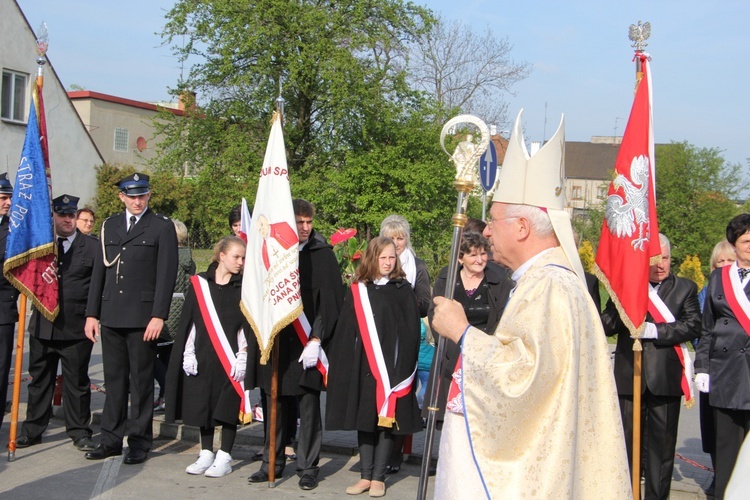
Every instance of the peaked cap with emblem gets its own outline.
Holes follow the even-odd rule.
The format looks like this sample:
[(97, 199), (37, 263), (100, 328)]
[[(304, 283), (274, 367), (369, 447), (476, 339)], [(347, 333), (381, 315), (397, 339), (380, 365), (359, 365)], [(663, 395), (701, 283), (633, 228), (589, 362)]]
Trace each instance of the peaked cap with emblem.
[(569, 215), (565, 208), (565, 177), (564, 156), (565, 148), (564, 115), (555, 134), (533, 156), (529, 155), (524, 140), (521, 124), (522, 109), (518, 115), (514, 125), (498, 180), (498, 186), (493, 197), (493, 202), (534, 206), (542, 209), (549, 215), (555, 234), (574, 271), (585, 282), (583, 269), (574, 239)]
[(68, 194), (64, 194), (59, 196), (53, 200), (53, 212), (59, 214), (73, 214), (77, 212), (79, 198)]
[(9, 181), (7, 172), (0, 174), (0, 194), (7, 194), (12, 195), (13, 191), (13, 187), (10, 181)]
[(148, 194), (150, 192), (149, 177), (148, 175), (140, 173), (135, 173), (122, 179), (115, 184), (124, 195), (129, 196), (136, 196)]

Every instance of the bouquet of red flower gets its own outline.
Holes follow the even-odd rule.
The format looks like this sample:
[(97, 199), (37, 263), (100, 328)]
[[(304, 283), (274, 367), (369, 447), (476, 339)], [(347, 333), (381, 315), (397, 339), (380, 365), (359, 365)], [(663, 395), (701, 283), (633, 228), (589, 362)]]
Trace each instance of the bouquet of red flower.
[(354, 278), (356, 269), (359, 264), (367, 245), (367, 241), (360, 241), (356, 239), (357, 230), (353, 228), (340, 228), (330, 237), (330, 241), (339, 264), (343, 279), (345, 283), (351, 283)]

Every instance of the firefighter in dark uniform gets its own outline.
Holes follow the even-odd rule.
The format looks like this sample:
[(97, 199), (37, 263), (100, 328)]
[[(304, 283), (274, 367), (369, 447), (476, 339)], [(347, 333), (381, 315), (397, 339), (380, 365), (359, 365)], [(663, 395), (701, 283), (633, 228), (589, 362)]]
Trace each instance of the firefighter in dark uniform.
[(79, 198), (69, 195), (63, 195), (53, 200), (53, 218), (58, 250), (59, 313), (52, 323), (34, 308), (29, 325), (29, 373), (32, 379), (28, 386), (28, 401), (26, 418), (16, 444), (19, 449), (39, 443), (52, 415), (52, 401), (58, 365), (62, 365), (63, 387), (63, 407), (67, 434), (80, 451), (93, 451), (92, 431), (89, 426), (91, 393), (88, 369), (93, 345), (84, 335), (85, 311), (93, 266), (100, 248), (98, 240), (82, 233), (76, 229), (76, 215)]
[[(16, 288), (9, 283), (1, 271), (0, 273), (0, 403), (2, 407), (0, 411), (0, 423), (2, 423), (5, 411), (11, 361), (14, 348), (13, 338), (18, 317), (17, 302), (19, 294)], [(13, 189), (6, 173), (1, 173), (0, 178), (0, 270), (4, 264), (5, 258), (6, 242), (9, 231), (9, 218), (8, 214), (11, 204)]]
[(86, 458), (96, 460), (121, 454), (127, 419), (128, 395), (130, 391), (131, 417), (128, 427), (128, 453), (124, 460), (124, 464), (136, 464), (144, 462), (152, 444), (153, 395), (156, 342), (168, 316), (178, 265), (177, 236), (171, 220), (148, 209), (150, 190), (148, 175), (136, 173), (118, 182), (119, 197), (125, 206), (125, 211), (110, 217), (103, 223), (100, 234), (101, 250), (94, 266), (86, 311), (87, 318), (85, 328), (86, 336), (94, 343), (98, 337), (100, 322), (105, 386), (107, 392), (101, 420), (101, 442), (94, 450), (86, 453)]

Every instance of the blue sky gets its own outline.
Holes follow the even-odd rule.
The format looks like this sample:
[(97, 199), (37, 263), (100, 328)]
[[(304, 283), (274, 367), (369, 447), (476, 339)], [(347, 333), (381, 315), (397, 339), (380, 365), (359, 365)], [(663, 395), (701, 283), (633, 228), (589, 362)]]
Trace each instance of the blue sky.
[[(687, 141), (699, 147), (715, 147), (724, 151), (724, 158), (747, 169), (750, 147), (746, 122), (750, 116), (748, 62), (750, 4), (737, 0), (714, 2), (688, 0), (573, 1), (536, 1), (511, 3), (486, 0), (416, 0), (448, 19), (460, 19), (481, 33), (488, 25), (513, 45), (512, 58), (532, 64), (531, 76), (514, 87), (515, 96), (505, 96), (513, 116), (523, 107), (527, 140), (540, 140), (553, 133), (563, 112), (566, 116), (566, 139), (585, 142), (595, 135), (622, 134), (630, 109), (634, 79), (633, 50), (628, 39), (628, 27), (639, 20), (651, 22), (652, 33), (647, 50), (652, 56), (655, 138), (657, 142)], [(167, 100), (180, 75), (179, 64), (157, 34), (161, 31), (166, 11), (174, 4), (174, 0), (131, 0), (124, 2), (69, 0), (17, 0), (34, 30), (45, 20), (50, 32), (49, 56), (66, 88), (75, 83), (93, 91), (144, 101)]]

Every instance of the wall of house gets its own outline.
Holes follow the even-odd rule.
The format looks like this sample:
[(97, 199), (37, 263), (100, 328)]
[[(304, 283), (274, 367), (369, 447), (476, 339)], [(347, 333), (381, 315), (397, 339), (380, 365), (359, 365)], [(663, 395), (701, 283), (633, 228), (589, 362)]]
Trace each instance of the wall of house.
[[(144, 166), (156, 156), (154, 136), (153, 119), (158, 113), (154, 110), (144, 109), (117, 102), (113, 102), (89, 97), (85, 98), (73, 97), (72, 102), (86, 126), (93, 140), (97, 145), (106, 162), (116, 164), (129, 164), (137, 167)], [(127, 130), (127, 146), (125, 151), (115, 150), (115, 129)], [(140, 151), (138, 147), (138, 137), (145, 141), (146, 148)], [(74, 94), (83, 94), (83, 92), (75, 92)]]
[[(53, 196), (65, 193), (80, 197), (82, 204), (91, 203), (96, 191), (96, 176), (95, 167), (102, 164), (103, 160), (68, 98), (64, 88), (54, 71), (53, 65), (49, 62), (44, 68), (44, 84), (43, 93), (46, 112), (48, 141), (52, 176)], [(14, 0), (0, 0), (0, 67), (29, 75), (25, 98), (25, 115), (23, 124), (0, 119), (0, 170), (8, 171), (10, 179), (14, 182), (26, 132), (26, 123), (31, 96), (31, 88), (37, 71), (36, 56), (36, 38), (28, 23)], [(48, 54), (50, 59), (54, 59), (54, 39)]]

